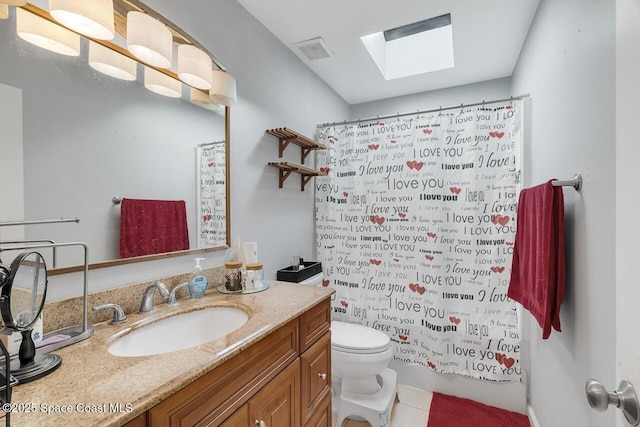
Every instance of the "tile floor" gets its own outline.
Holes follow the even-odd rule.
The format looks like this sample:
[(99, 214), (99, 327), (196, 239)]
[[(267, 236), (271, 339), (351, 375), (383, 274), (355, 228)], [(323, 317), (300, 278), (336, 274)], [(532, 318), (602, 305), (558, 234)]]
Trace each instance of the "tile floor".
[[(428, 419), (430, 405), (433, 393), (405, 385), (399, 383), (396, 401), (392, 409), (390, 427), (426, 427)], [(371, 427), (369, 423), (364, 421), (345, 420), (341, 427)], [(336, 421), (334, 418), (333, 422), (334, 426)]]

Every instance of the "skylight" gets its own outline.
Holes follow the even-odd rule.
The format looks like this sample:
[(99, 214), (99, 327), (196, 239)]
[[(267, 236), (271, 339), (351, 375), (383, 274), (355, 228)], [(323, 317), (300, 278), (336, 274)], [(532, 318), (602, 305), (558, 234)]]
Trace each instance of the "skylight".
[(444, 15), (413, 23), (361, 37), (363, 43), (385, 79), (390, 80), (446, 69), (454, 67), (453, 43), (452, 28), (450, 14)]

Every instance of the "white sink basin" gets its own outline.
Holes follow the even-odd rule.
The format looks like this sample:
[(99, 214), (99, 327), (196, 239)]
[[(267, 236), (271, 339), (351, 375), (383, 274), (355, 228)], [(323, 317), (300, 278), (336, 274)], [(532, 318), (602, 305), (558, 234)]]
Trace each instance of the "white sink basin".
[(249, 315), (240, 309), (228, 307), (212, 307), (182, 314), (167, 318), (140, 328), (118, 339), (107, 349), (111, 355), (128, 357), (156, 355), (184, 349), (196, 346), (224, 336), (234, 331), (247, 322)]

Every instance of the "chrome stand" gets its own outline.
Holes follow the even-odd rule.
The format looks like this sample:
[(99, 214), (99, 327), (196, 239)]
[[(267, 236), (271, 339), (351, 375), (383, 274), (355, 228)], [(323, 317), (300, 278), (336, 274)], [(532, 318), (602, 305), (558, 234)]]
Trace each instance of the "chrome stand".
[(15, 358), (11, 363), (10, 372), (21, 384), (32, 381), (47, 375), (57, 369), (60, 365), (62, 361), (60, 356), (51, 354), (39, 354), (36, 350), (32, 337), (32, 329), (28, 329), (20, 332), (22, 336), (22, 340), (19, 351), (17, 361)]
[(93, 327), (89, 324), (88, 319), (88, 246), (82, 242), (70, 242), (68, 243), (61, 243), (33, 245), (13, 246), (0, 248), (0, 252), (8, 250), (18, 250), (80, 246), (84, 248), (83, 301), (83, 320), (82, 325), (76, 325), (64, 328), (44, 334), (43, 341), (46, 341), (57, 336), (67, 336), (63, 339), (59, 340), (52, 339), (53, 343), (39, 347), (38, 350), (41, 353), (47, 353), (66, 346), (79, 342), (92, 336), (94, 332)]

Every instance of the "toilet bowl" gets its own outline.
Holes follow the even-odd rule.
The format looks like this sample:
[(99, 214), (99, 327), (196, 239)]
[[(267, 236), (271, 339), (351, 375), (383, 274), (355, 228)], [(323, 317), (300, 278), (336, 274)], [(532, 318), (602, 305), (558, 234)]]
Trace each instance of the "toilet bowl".
[(331, 326), (332, 387), (333, 399), (333, 406), (338, 426), (345, 418), (353, 416), (367, 420), (373, 427), (387, 427), (390, 416), (391, 407), (395, 398), (397, 387), (397, 374), (386, 366), (393, 359), (393, 353), (389, 337), (383, 333), (368, 327), (336, 321), (332, 321)]
[(381, 332), (364, 326), (335, 321), (331, 325), (332, 337), (331, 341), (332, 355), (332, 371), (340, 377), (342, 389), (353, 393), (364, 394), (375, 394), (380, 388), (376, 376), (387, 366), (393, 356), (389, 337)]

